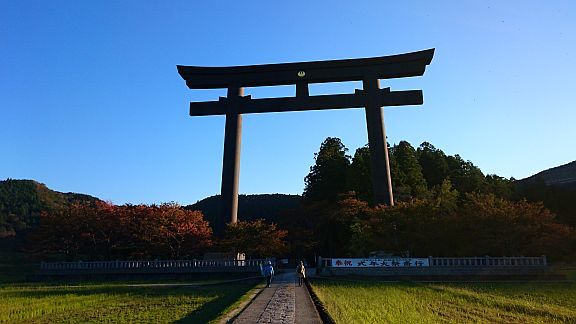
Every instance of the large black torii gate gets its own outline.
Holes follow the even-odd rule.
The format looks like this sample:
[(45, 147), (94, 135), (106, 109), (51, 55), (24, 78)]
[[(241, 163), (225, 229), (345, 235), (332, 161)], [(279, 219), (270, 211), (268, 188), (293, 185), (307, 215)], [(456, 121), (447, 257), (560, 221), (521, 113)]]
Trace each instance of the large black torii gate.
[[(204, 89), (227, 88), (227, 97), (220, 97), (218, 101), (198, 102), (190, 102), (190, 116), (226, 115), (221, 195), (222, 202), (221, 209), (222, 220), (228, 219), (233, 223), (237, 222), (239, 171), (242, 118), (242, 114), (255, 113), (317, 110), (365, 107), (369, 148), (371, 156), (372, 178), (375, 203), (394, 204), (382, 107), (386, 106), (419, 105), (423, 104), (422, 90), (392, 91), (388, 88), (380, 89), (379, 80), (385, 79), (422, 76), (433, 57), (434, 49), (420, 51), (396, 55), (370, 58), (244, 66), (220, 67), (177, 66), (178, 71), (190, 89)], [(363, 89), (351, 94), (324, 95), (310, 96), (308, 85), (312, 83), (341, 82), (346, 81), (362, 81)], [(244, 97), (244, 87), (273, 86), (280, 85), (296, 85), (296, 97), (252, 99), (250, 95)]]

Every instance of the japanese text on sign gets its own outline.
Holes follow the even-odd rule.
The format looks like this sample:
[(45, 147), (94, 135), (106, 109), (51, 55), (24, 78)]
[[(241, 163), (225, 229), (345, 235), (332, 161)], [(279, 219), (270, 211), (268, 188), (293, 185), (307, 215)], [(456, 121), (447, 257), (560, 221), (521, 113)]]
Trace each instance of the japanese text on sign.
[(426, 258), (395, 258), (375, 259), (369, 258), (365, 259), (351, 258), (341, 258), (337, 259), (332, 259), (332, 267), (429, 267), (429, 260)]

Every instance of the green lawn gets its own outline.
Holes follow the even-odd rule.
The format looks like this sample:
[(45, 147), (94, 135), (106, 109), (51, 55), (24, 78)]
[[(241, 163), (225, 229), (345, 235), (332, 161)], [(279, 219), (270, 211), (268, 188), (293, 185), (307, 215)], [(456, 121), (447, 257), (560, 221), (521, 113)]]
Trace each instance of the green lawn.
[(256, 286), (256, 282), (192, 287), (129, 287), (117, 285), (91, 284), (77, 286), (55, 285), (36, 285), (32, 284), (0, 286), (0, 322), (19, 323), (50, 323), (124, 322), (142, 322), (155, 323), (178, 322), (202, 323), (214, 320), (228, 312)]
[(317, 280), (312, 283), (313, 288), (329, 313), (337, 323), (425, 323), (448, 322), (533, 323), (576, 323), (576, 283), (462, 283), (440, 284), (396, 283), (358, 281), (354, 282)]

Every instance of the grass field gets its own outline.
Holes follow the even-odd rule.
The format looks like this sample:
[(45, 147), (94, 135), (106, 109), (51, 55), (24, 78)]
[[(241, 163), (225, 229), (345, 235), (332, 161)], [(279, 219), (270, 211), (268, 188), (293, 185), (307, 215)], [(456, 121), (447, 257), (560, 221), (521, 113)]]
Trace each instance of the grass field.
[[(250, 276), (245, 274), (197, 274), (188, 278), (159, 279), (154, 277), (133, 279), (122, 278), (114, 279), (88, 279), (65, 282), (38, 283), (28, 282), (28, 278), (38, 270), (39, 264), (31, 261), (26, 254), (12, 251), (0, 245), (0, 323), (65, 323), (120, 322), (161, 323), (173, 322), (182, 323), (205, 323), (217, 320), (235, 308), (255, 290), (262, 285), (256, 280), (222, 284), (206, 284)], [(195, 286), (180, 286), (176, 285), (158, 286), (135, 286), (131, 284), (140, 283), (149, 284), (159, 282), (168, 284), (183, 282), (203, 285)]]
[(448, 322), (533, 323), (576, 323), (576, 283), (460, 283), (438, 284), (400, 283), (349, 281), (331, 281), (317, 280), (312, 283), (313, 288), (328, 312), (337, 323), (425, 323)]
[(129, 287), (116, 284), (112, 285), (98, 284), (74, 286), (56, 285), (11, 285), (0, 287), (0, 322), (15, 323), (69, 323), (110, 322), (137, 322), (160, 323), (174, 322), (185, 323), (204, 323), (218, 318), (228, 312), (256, 285), (252, 282), (192, 287)]

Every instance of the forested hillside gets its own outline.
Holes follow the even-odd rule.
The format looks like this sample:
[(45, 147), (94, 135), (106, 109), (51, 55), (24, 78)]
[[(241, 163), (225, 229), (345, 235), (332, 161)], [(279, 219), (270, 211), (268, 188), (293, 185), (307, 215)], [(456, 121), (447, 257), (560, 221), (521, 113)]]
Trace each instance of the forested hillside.
[[(404, 140), (389, 148), (390, 165), (395, 201), (407, 201), (414, 199), (430, 197), (434, 191), (439, 189), (445, 181), (449, 181), (452, 188), (461, 195), (472, 192), (492, 193), (499, 197), (509, 199), (513, 197), (515, 178), (508, 179), (495, 175), (484, 175), (481, 170), (470, 161), (465, 160), (458, 155), (448, 155), (428, 142), (424, 142), (416, 149), (409, 143)], [(321, 144), (319, 152), (315, 154), (316, 161), (305, 180), (304, 197), (315, 200), (334, 199), (339, 194), (352, 191), (359, 199), (372, 203), (372, 193), (370, 157), (368, 146), (361, 147), (356, 150), (353, 156), (348, 155), (348, 150), (339, 138), (328, 138)]]
[[(238, 204), (238, 219), (249, 221), (259, 219), (265, 219), (269, 222), (278, 223), (283, 211), (298, 208), (301, 201), (301, 196), (297, 195), (277, 194), (258, 194), (256, 195), (239, 195)], [(201, 200), (194, 204), (186, 206), (185, 209), (192, 210), (198, 210), (202, 212), (217, 236), (221, 234), (225, 226), (225, 221), (219, 221), (220, 199), (220, 195), (216, 195)]]
[(8, 179), (0, 182), (0, 237), (9, 237), (25, 231), (31, 228), (38, 222), (39, 216), (42, 211), (49, 211), (68, 206), (76, 202), (92, 202), (100, 200), (88, 195), (73, 193), (62, 193), (51, 190), (41, 183), (31, 180), (18, 180)]
[(531, 202), (542, 201), (546, 207), (555, 213), (560, 221), (576, 227), (576, 161), (546, 170), (525, 179), (517, 181), (516, 192), (516, 197), (521, 198), (525, 198)]
[(564, 187), (567, 188), (576, 189), (576, 161), (572, 162), (545, 170), (527, 178), (518, 181), (520, 185), (544, 184), (548, 186)]

